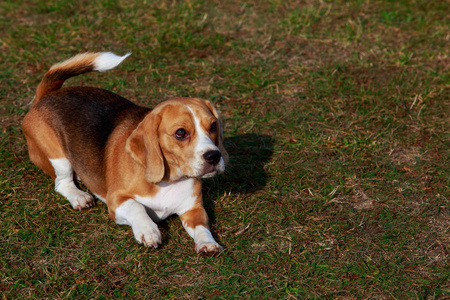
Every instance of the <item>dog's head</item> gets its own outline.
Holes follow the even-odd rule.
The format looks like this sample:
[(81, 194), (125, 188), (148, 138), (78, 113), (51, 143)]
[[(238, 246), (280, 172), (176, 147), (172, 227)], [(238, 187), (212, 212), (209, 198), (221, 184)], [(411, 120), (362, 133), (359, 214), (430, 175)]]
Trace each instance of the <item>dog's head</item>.
[(155, 183), (162, 181), (174, 181), (186, 177), (207, 178), (223, 172), (228, 159), (228, 155), (223, 145), (223, 123), (218, 114), (217, 110), (212, 103), (206, 100), (191, 98), (177, 98), (160, 103), (152, 112), (148, 114), (127, 139), (125, 150), (131, 157), (145, 168), (145, 177), (148, 182)]

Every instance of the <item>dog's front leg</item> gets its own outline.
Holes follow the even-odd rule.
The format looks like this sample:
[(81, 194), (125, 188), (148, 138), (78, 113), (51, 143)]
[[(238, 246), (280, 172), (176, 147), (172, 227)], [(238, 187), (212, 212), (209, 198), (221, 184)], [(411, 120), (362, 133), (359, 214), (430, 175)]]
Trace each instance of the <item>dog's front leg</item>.
[(132, 227), (133, 233), (136, 240), (140, 243), (144, 244), (145, 246), (158, 248), (158, 244), (161, 244), (161, 234), (157, 226), (149, 216), (146, 211), (145, 207), (143, 205), (132, 199), (129, 199), (120, 204), (120, 205), (115, 211), (115, 220), (117, 224), (124, 225), (128, 225)]
[(203, 207), (196, 207), (186, 212), (180, 216), (184, 227), (188, 234), (194, 239), (196, 252), (202, 254), (209, 255), (213, 255), (219, 253), (223, 248), (214, 239), (209, 229), (208, 224), (208, 218), (206, 212)]

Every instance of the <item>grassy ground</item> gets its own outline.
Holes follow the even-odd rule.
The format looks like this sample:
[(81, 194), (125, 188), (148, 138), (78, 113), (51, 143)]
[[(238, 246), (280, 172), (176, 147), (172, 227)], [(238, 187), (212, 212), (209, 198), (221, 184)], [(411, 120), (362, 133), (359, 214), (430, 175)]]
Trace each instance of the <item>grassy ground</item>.
[[(8, 0), (0, 2), (0, 167), (0, 291), (4, 299), (35, 298), (153, 299), (158, 298), (192, 298), (443, 299), (450, 299), (449, 268), (450, 242), (450, 151), (450, 26), (448, 1), (358, 1), (236, 1), (166, 1), (76, 1)], [(129, 227), (115, 225), (107, 216), (106, 206), (100, 203), (94, 208), (80, 212), (71, 210), (69, 203), (53, 191), (52, 181), (29, 162), (20, 123), (44, 73), (54, 63), (84, 51), (107, 51), (123, 54), (130, 51), (134, 54), (115, 70), (71, 79), (66, 85), (90, 85), (110, 89), (142, 105), (152, 106), (172, 96), (194, 96), (212, 99), (220, 108), (226, 121), (226, 146), (231, 156), (227, 174), (205, 182), (204, 191), (213, 231), (226, 250), (216, 258), (204, 258), (195, 254), (193, 244), (176, 217), (160, 223), (164, 242), (160, 249), (146, 249), (135, 242)]]

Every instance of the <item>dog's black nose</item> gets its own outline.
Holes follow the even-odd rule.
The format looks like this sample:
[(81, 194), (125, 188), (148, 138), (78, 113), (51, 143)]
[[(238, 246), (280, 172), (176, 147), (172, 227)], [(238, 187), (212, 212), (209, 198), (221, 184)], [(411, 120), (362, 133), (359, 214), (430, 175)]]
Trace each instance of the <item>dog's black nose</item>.
[(206, 152), (203, 156), (206, 161), (207, 162), (212, 165), (214, 165), (214, 166), (218, 164), (221, 158), (221, 154), (220, 151), (214, 150), (215, 151), (210, 151)]

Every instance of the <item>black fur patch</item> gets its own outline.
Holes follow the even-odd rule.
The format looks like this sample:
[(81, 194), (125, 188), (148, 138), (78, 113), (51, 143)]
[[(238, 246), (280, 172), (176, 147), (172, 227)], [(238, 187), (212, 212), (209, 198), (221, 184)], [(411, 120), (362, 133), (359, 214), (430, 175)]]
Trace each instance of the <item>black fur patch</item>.
[(58, 135), (64, 150), (76, 173), (83, 179), (84, 175), (90, 177), (105, 173), (105, 149), (109, 137), (117, 125), (124, 122), (130, 126), (136, 127), (150, 110), (139, 106), (116, 94), (103, 89), (88, 87), (69, 87), (45, 95), (40, 101), (36, 103), (35, 108), (42, 112), (48, 122)]

